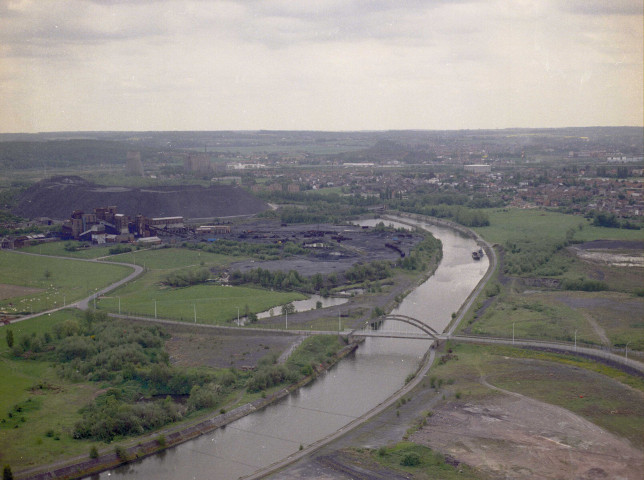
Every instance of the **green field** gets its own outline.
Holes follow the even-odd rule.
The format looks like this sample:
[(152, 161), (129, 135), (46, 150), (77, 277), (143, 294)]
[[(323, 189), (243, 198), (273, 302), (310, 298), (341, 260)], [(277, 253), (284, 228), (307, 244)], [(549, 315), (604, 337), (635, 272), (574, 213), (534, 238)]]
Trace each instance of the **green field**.
[(261, 312), (292, 301), (306, 298), (303, 294), (292, 292), (276, 292), (257, 288), (237, 287), (214, 285), (197, 285), (180, 288), (173, 288), (150, 285), (141, 287), (144, 278), (113, 292), (106, 298), (101, 298), (97, 303), (97, 309), (118, 313), (120, 297), (121, 313), (154, 317), (156, 299), (157, 317), (162, 318), (193, 322), (196, 314), (196, 323), (221, 324), (237, 319), (238, 310), (243, 317), (246, 305), (253, 312)]
[(9, 355), (5, 337), (6, 329), (11, 328), (17, 343), (24, 336), (30, 336), (34, 333), (51, 332), (54, 325), (70, 318), (81, 318), (83, 314), (75, 310), (65, 310), (13, 324), (9, 327), (0, 327), (0, 369), (3, 373), (0, 385), (0, 450), (3, 462), (12, 459), (12, 465), (28, 466), (54, 461), (65, 455), (86, 454), (92, 442), (73, 440), (69, 434), (74, 424), (79, 418), (78, 409), (88, 403), (89, 399), (102, 387), (98, 384), (82, 384), (69, 382), (58, 377), (51, 362), (26, 359), (17, 359)]
[(574, 240), (589, 241), (599, 239), (634, 240), (644, 240), (644, 230), (632, 230), (597, 227), (593, 226), (584, 217), (547, 211), (539, 209), (484, 209), (490, 220), (490, 225), (486, 227), (477, 227), (473, 229), (489, 242), (502, 244), (508, 239), (513, 239), (525, 237), (533, 239), (540, 238), (563, 239), (570, 228), (575, 230)]
[(562, 304), (552, 301), (547, 294), (509, 294), (500, 296), (491, 308), (487, 309), (483, 315), (472, 324), (470, 332), (474, 334), (510, 338), (514, 334), (516, 338), (531, 339), (554, 339), (566, 341), (573, 341), (577, 329), (577, 339), (588, 343), (599, 344), (600, 340), (585, 319), (582, 314)]
[(21, 249), (21, 251), (43, 255), (60, 256), (76, 258), (92, 259), (107, 256), (109, 255), (109, 250), (115, 246), (96, 246), (87, 248), (83, 248), (76, 251), (69, 251), (65, 250), (65, 246), (68, 244), (75, 246), (79, 246), (82, 242), (73, 241), (65, 242), (55, 242), (45, 243), (38, 245), (34, 245)]
[(62, 306), (84, 298), (97, 290), (123, 278), (132, 272), (127, 266), (107, 265), (96, 262), (77, 261), (40, 256), (25, 255), (10, 251), (2, 250), (0, 254), (0, 284), (12, 285), (37, 289), (31, 293), (20, 294), (0, 300), (0, 310), (10, 314), (32, 313)]
[[(256, 288), (222, 286), (213, 284), (204, 284), (178, 288), (164, 286), (163, 282), (167, 275), (173, 272), (223, 266), (230, 262), (231, 257), (202, 251), (176, 248), (163, 248), (137, 251), (113, 256), (111, 260), (145, 266), (147, 273), (96, 302), (97, 307), (114, 313), (119, 312), (119, 298), (121, 313), (154, 317), (156, 300), (157, 317), (194, 322), (196, 312), (197, 323), (220, 324), (237, 318), (238, 311), (243, 316), (247, 305), (251, 312), (258, 313), (291, 301), (306, 298), (302, 294), (291, 292), (279, 292)], [(242, 257), (234, 257), (236, 261)]]

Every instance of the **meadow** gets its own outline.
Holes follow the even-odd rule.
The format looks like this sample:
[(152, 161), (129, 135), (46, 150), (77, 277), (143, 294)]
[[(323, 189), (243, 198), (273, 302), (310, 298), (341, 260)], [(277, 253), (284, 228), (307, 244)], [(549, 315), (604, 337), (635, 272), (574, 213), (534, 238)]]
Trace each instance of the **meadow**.
[[(78, 248), (83, 243), (76, 241), (61, 241), (59, 242), (51, 242), (38, 245), (32, 245), (21, 249), (21, 251), (43, 255), (69, 257), (73, 258), (92, 259), (98, 258), (110, 255), (109, 250), (115, 247), (113, 246), (96, 246), (85, 248)], [(67, 245), (79, 249), (72, 251), (65, 249)]]
[[(243, 316), (246, 311), (256, 313), (306, 297), (296, 292), (279, 292), (266, 289), (232, 286), (226, 286), (210, 283), (180, 287), (171, 287), (164, 285), (165, 279), (174, 272), (226, 266), (232, 257), (204, 251), (178, 248), (164, 248), (129, 252), (111, 257), (115, 261), (146, 266), (146, 273), (128, 284), (99, 299), (96, 308), (110, 312), (154, 317), (156, 304), (156, 316), (162, 318), (193, 322), (201, 323), (214, 324), (223, 324), (237, 319), (237, 315)], [(233, 257), (237, 260), (243, 257)]]
[(0, 310), (10, 314), (25, 314), (34, 313), (70, 304), (85, 297), (102, 288), (125, 277), (132, 272), (130, 268), (123, 266), (102, 264), (98, 262), (76, 261), (43, 256), (25, 255), (12, 251), (0, 250), (0, 284), (7, 284), (37, 289), (37, 292), (24, 295), (6, 298), (0, 301)]
[(0, 385), (0, 449), (4, 463), (11, 461), (13, 466), (28, 466), (54, 461), (65, 455), (86, 454), (89, 448), (89, 442), (79, 442), (72, 439), (70, 433), (75, 422), (80, 418), (78, 411), (101, 388), (101, 384), (89, 384), (73, 382), (60, 378), (52, 362), (29, 359), (17, 359), (12, 356), (5, 340), (6, 330), (11, 328), (17, 343), (21, 338), (53, 331), (54, 326), (70, 319), (81, 320), (83, 313), (76, 310), (63, 310), (0, 328), (0, 369), (3, 373)]
[[(639, 267), (621, 267), (585, 261), (576, 256), (571, 248), (565, 248), (568, 243), (603, 239), (618, 240), (644, 240), (644, 231), (619, 229), (592, 226), (589, 221), (581, 217), (540, 210), (488, 209), (491, 226), (474, 229), (487, 240), (503, 247), (500, 258), (503, 271), (498, 272), (493, 280), (496, 290), (490, 285), (487, 290), (490, 298), (480, 297), (459, 328), (469, 333), (510, 338), (514, 334), (516, 338), (549, 339), (573, 342), (576, 334), (578, 343), (623, 347), (630, 342), (630, 349), (644, 350), (644, 324), (640, 321), (644, 309), (644, 300), (641, 296), (643, 268)], [(543, 279), (553, 279), (555, 283), (546, 288)], [(593, 289), (597, 291), (583, 292), (574, 289)], [(533, 287), (530, 278), (535, 277), (538, 281)], [(486, 301), (490, 305), (480, 310)]]
[(632, 240), (644, 240), (644, 230), (633, 230), (599, 227), (591, 225), (590, 221), (581, 216), (572, 215), (548, 211), (540, 209), (524, 209), (509, 208), (505, 209), (484, 209), (490, 220), (490, 225), (485, 227), (478, 227), (472, 228), (489, 242), (503, 244), (509, 239), (523, 238), (540, 239), (544, 238), (561, 240), (565, 238), (568, 231), (573, 229), (575, 241), (589, 241), (599, 239)]

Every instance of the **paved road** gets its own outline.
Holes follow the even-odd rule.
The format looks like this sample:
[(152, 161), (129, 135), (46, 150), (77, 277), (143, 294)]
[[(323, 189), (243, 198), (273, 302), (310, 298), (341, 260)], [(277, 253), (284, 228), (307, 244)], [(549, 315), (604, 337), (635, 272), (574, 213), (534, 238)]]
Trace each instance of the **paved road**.
[(82, 259), (70, 257), (46, 255), (42, 255), (33, 253), (14, 251), (15, 254), (25, 255), (40, 256), (50, 258), (55, 258), (73, 261), (88, 262), (104, 264), (117, 265), (129, 267), (135, 269), (132, 273), (126, 277), (110, 285), (87, 297), (78, 301), (59, 307), (30, 315), (20, 317), (11, 321), (13, 323), (48, 314), (67, 308), (78, 308), (84, 310), (89, 309), (89, 303), (101, 295), (103, 295), (117, 288), (139, 276), (144, 271), (143, 267), (126, 263), (106, 261), (99, 261), (99, 259)]

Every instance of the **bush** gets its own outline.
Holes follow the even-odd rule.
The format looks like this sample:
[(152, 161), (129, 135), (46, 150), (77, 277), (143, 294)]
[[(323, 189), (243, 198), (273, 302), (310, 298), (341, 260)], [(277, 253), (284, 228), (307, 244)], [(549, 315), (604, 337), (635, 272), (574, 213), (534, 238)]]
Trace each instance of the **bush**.
[(210, 275), (209, 269), (192, 270), (188, 270), (170, 273), (165, 279), (163, 283), (170, 286), (177, 287), (184, 287), (204, 283), (209, 279)]
[(128, 461), (128, 459), (127, 450), (123, 447), (118, 446), (115, 448), (115, 452), (118, 459), (122, 461)]
[(95, 459), (99, 457), (98, 451), (96, 446), (92, 446), (90, 449), (89, 453), (89, 457), (92, 459)]
[(589, 292), (609, 290), (607, 283), (600, 281), (592, 280), (588, 280), (580, 278), (575, 280), (573, 279), (564, 279), (561, 285), (564, 290), (585, 291)]
[(417, 453), (413, 452), (412, 452), (405, 454), (405, 456), (401, 459), (400, 464), (400, 465), (405, 466), (416, 466), (420, 465), (421, 462), (420, 457)]
[(132, 248), (128, 246), (120, 245), (116, 245), (118, 246), (109, 249), (109, 253), (110, 255), (114, 255), (131, 252)]
[(201, 386), (196, 385), (191, 389), (190, 396), (188, 400), (188, 410), (193, 411), (204, 409), (213, 408), (219, 400), (219, 388), (213, 384)]

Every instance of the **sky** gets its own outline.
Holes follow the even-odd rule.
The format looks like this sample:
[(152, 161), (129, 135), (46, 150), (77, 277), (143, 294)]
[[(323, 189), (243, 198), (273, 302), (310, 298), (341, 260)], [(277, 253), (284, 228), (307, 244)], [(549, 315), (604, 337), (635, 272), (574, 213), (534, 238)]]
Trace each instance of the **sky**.
[(644, 125), (643, 70), (643, 0), (216, 0), (0, 0), (0, 132), (200, 130), (302, 130), (479, 129), (486, 128)]

